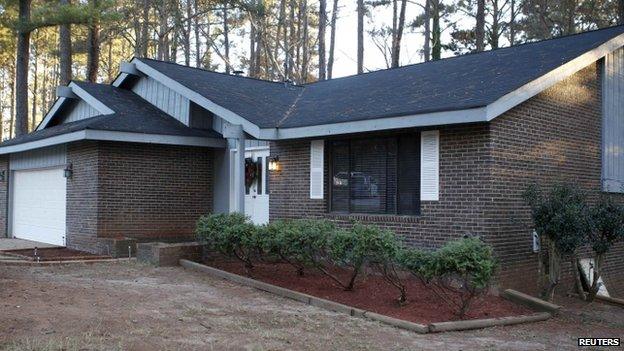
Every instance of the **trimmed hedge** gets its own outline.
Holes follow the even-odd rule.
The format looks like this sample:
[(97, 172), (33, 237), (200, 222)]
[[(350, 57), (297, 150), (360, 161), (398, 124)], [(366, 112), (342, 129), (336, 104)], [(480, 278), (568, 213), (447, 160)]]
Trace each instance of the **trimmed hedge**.
[[(243, 215), (234, 213), (203, 216), (198, 222), (196, 231), (199, 240), (220, 253), (241, 260), (248, 272), (253, 269), (252, 258), (273, 257), (292, 265), (298, 275), (303, 275), (306, 267), (316, 269), (331, 279), (344, 290), (353, 290), (357, 278), (366, 266), (379, 273), (384, 280), (399, 291), (398, 304), (406, 304), (407, 298), (404, 272), (409, 272), (428, 285), (453, 307), (460, 318), (464, 317), (474, 299), (487, 290), (492, 279), (496, 265), (490, 247), (477, 239), (471, 238), (452, 241), (437, 251), (429, 252), (403, 247), (393, 232), (373, 226), (356, 223), (349, 229), (340, 229), (327, 220), (304, 219), (300, 220), (277, 220), (263, 226), (255, 226)], [(349, 272), (348, 277), (337, 273), (336, 266)]]

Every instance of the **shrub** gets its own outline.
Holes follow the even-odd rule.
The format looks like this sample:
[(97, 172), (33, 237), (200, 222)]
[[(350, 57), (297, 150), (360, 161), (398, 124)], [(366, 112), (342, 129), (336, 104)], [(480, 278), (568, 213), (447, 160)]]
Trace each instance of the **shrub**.
[(413, 275), (421, 281), (421, 282), (426, 283), (426, 279), (430, 277), (430, 267), (432, 259), (432, 253), (413, 248), (402, 248), (397, 255), (397, 260), (402, 268)]
[[(569, 257), (575, 268), (576, 264), (576, 253), (578, 248), (583, 245), (590, 230), (590, 224), (588, 208), (586, 204), (584, 194), (574, 186), (563, 184), (556, 184), (547, 195), (543, 195), (537, 186), (531, 186), (525, 193), (525, 198), (531, 207), (533, 220), (536, 232), (548, 241), (549, 259), (549, 282), (544, 287), (542, 296), (552, 301), (555, 289), (559, 282), (561, 273), (561, 262), (564, 257)], [(582, 295), (578, 270), (574, 269), (577, 288)]]
[(406, 295), (405, 286), (397, 273), (394, 263), (400, 250), (400, 246), (396, 239), (395, 235), (390, 231), (381, 229), (375, 226), (371, 226), (355, 223), (350, 230), (343, 231), (339, 231), (332, 237), (329, 245), (330, 257), (336, 263), (351, 269), (351, 274), (348, 282), (340, 284), (347, 290), (353, 290), (356, 279), (365, 264), (369, 264), (373, 268), (377, 270), (383, 275), (384, 279), (400, 291), (399, 303), (406, 302)]
[(253, 267), (251, 259), (253, 253), (257, 251), (258, 247), (258, 232), (257, 227), (253, 225), (245, 215), (238, 213), (233, 213), (229, 214), (213, 214), (201, 217), (198, 221), (196, 230), (196, 234), (199, 241), (205, 243), (211, 248), (222, 254), (239, 259), (245, 264), (245, 269), (249, 272)]
[(588, 299), (592, 301), (595, 297), (600, 287), (598, 281), (601, 276), (605, 257), (607, 253), (616, 241), (624, 239), (624, 207), (616, 203), (609, 197), (602, 197), (596, 206), (591, 209), (591, 213), (592, 229), (589, 233), (589, 242), (594, 253), (594, 266), (592, 283), (589, 289)]
[(495, 272), (496, 265), (493, 255), (492, 248), (476, 238), (466, 238), (459, 240), (451, 241), (431, 255), (430, 260), (424, 266), (424, 276), (431, 284), (431, 289), (454, 309), (454, 313), (461, 319), (465, 317), (473, 301), (481, 295), (486, 293)]
[(299, 275), (304, 275), (304, 266), (322, 266), (322, 260), (324, 256), (328, 239), (336, 230), (334, 225), (330, 222), (323, 220), (303, 219), (305, 220), (280, 220), (272, 222), (266, 226), (261, 241), (264, 252), (277, 256), (281, 259), (294, 267)]

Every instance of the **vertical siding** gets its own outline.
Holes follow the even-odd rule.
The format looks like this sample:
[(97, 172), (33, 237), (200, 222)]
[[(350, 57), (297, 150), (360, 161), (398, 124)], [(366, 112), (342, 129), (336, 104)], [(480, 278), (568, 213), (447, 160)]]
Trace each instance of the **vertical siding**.
[(80, 100), (71, 107), (63, 119), (61, 123), (65, 123), (72, 122), (100, 115), (101, 113), (83, 100)]
[(60, 146), (55, 146), (12, 154), (10, 156), (10, 169), (13, 170), (30, 169), (52, 167), (65, 165), (67, 161), (66, 150), (66, 145), (58, 145)]
[(190, 101), (181, 95), (150, 77), (144, 77), (137, 82), (132, 89), (132, 91), (161, 110), (172, 116), (186, 125), (189, 125), (189, 107)]
[(610, 54), (605, 57), (603, 69), (604, 71), (603, 78), (603, 160), (602, 176), (603, 180), (603, 190), (611, 192), (624, 192), (624, 49), (621, 48)]

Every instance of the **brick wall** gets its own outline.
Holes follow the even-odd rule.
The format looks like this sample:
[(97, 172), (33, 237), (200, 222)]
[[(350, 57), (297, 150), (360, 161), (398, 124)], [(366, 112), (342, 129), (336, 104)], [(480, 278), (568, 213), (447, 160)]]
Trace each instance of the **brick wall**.
[[(325, 200), (309, 200), (309, 141), (279, 141), (271, 144), (271, 155), (279, 156), (282, 171), (271, 173), (270, 219), (311, 217), (328, 218), (346, 226), (353, 220), (375, 224), (394, 230), (409, 244), (421, 247), (437, 247), (450, 239), (460, 237), (466, 234), (479, 235), (495, 247), (496, 254), (501, 263), (500, 285), (530, 292), (537, 291), (538, 256), (532, 252), (530, 211), (522, 198), (522, 193), (530, 183), (537, 182), (546, 186), (556, 181), (565, 181), (577, 183), (595, 200), (600, 192), (601, 158), (601, 107), (598, 71), (593, 65), (513, 109), (489, 123), (441, 127), (440, 132), (440, 201), (422, 203), (421, 215), (412, 217), (381, 215), (340, 215), (328, 213), (327, 200), (327, 178)], [(624, 245), (620, 245), (609, 256), (606, 277), (607, 285), (622, 289), (624, 261)]]
[(212, 210), (212, 153), (210, 149), (202, 148), (106, 142), (99, 145), (99, 195), (98, 206), (99, 210), (98, 235), (102, 237), (115, 237), (122, 236), (140, 239), (193, 237), (196, 219)]
[(212, 207), (212, 153), (209, 149), (201, 148), (110, 142), (71, 143), (68, 147), (68, 160), (73, 166), (73, 176), (67, 183), (67, 246), (93, 252), (105, 252), (106, 245), (102, 238), (113, 238), (130, 237), (138, 240), (167, 239), (187, 239), (192, 237), (196, 220), (200, 215), (210, 212)]
[[(491, 122), (491, 132), (493, 167), (492, 206), (487, 216), (492, 230), (491, 240), (502, 262), (501, 282), (506, 286), (531, 291), (536, 291), (538, 259), (531, 249), (531, 223), (529, 209), (522, 197), (524, 191), (532, 182), (547, 187), (557, 182), (566, 182), (576, 184), (589, 195), (590, 201), (595, 201), (601, 192), (601, 84), (597, 65), (592, 65), (515, 108)], [(618, 287), (622, 291), (624, 279), (624, 251), (621, 245), (610, 254), (607, 262), (608, 266), (605, 279), (610, 287)], [(566, 285), (570, 284), (570, 267), (566, 265)], [(589, 257), (586, 250), (582, 256)]]
[(98, 251), (97, 231), (98, 197), (98, 169), (99, 151), (97, 142), (79, 142), (68, 144), (67, 150), (67, 162), (72, 164), (73, 172), (72, 178), (67, 180), (66, 221), (67, 230), (66, 235), (66, 246), (73, 248), (93, 252)]
[(444, 127), (440, 129), (440, 194), (439, 201), (423, 201), (420, 216), (370, 215), (344, 215), (328, 213), (327, 201), (328, 195), (327, 178), (325, 182), (325, 200), (310, 200), (309, 195), (309, 163), (310, 156), (309, 141), (279, 141), (271, 144), (271, 154), (279, 157), (282, 171), (271, 173), (270, 214), (271, 219), (286, 218), (297, 218), (310, 216), (329, 218), (342, 225), (347, 225), (353, 220), (378, 225), (395, 231), (405, 241), (411, 245), (422, 247), (436, 247), (453, 238), (458, 238), (467, 234), (483, 236), (486, 232), (484, 221), (486, 201), (483, 195), (488, 185), (490, 160), (489, 151), (488, 124), (474, 124), (468, 125)]

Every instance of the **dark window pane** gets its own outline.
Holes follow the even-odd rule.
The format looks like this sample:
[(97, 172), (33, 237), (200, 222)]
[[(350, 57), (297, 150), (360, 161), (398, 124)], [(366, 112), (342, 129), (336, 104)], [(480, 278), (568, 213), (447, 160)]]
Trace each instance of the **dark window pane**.
[(387, 160), (386, 169), (387, 174), (386, 191), (386, 213), (393, 214), (397, 212), (397, 168), (397, 159), (398, 145), (397, 138), (387, 138), (387, 153), (386, 162)]
[(398, 176), (398, 213), (409, 215), (418, 214), (420, 207), (420, 139), (418, 133), (413, 135), (406, 135), (399, 138)]
[(349, 146), (348, 142), (332, 142), (331, 159), (332, 168), (331, 175), (331, 207), (333, 211), (346, 212), (349, 210)]
[(350, 187), (350, 211), (358, 213), (386, 213), (387, 147), (385, 139), (356, 139), (351, 142), (351, 150), (350, 154), (351, 158)]
[(256, 165), (257, 169), (257, 194), (260, 195), (262, 194), (263, 180), (263, 169), (264, 171), (263, 162), (263, 158), (261, 157), (257, 157), (257, 161)]

